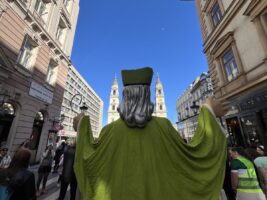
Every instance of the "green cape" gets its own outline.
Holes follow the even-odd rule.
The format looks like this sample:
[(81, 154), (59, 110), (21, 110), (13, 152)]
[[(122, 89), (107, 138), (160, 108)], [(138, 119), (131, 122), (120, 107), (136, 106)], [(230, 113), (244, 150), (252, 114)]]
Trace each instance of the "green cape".
[(83, 117), (80, 126), (76, 150), (75, 171), (79, 187), (84, 200), (218, 200), (223, 183), (226, 159), (226, 139), (224, 133), (211, 112), (206, 106), (203, 106), (200, 113), (196, 132), (189, 144), (184, 143), (182, 139), (169, 121), (164, 118), (153, 117), (148, 123), (145, 128), (130, 128), (120, 119), (108, 125), (102, 129), (99, 140), (94, 142), (91, 130), (89, 117)]

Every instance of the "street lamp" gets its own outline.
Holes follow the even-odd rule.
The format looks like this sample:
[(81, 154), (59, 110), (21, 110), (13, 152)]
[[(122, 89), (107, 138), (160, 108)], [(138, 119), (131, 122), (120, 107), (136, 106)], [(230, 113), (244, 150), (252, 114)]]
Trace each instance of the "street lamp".
[(195, 116), (196, 114), (197, 116), (197, 113), (199, 109), (199, 104), (198, 106), (194, 100), (192, 106), (189, 107), (193, 110)]
[[(74, 111), (72, 106), (73, 104), (74, 98), (78, 96), (80, 96), (80, 98), (79, 105), (80, 103), (81, 105), (83, 96), (81, 94), (77, 93), (78, 94), (75, 94), (72, 98), (70, 102), (70, 104), (72, 111)], [(79, 107), (81, 111), (81, 113), (85, 114), (85, 113), (88, 109), (88, 107), (85, 102), (83, 102), (82, 106)]]
[(88, 109), (88, 108), (85, 102), (82, 103), (84, 104), (80, 107), (81, 113), (85, 114), (85, 113)]

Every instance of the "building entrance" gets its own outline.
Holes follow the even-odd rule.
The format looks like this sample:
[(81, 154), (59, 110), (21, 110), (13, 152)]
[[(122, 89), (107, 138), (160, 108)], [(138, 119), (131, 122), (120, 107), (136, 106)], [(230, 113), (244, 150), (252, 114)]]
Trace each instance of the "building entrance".
[(226, 119), (226, 122), (229, 135), (229, 142), (231, 146), (245, 146), (245, 142), (243, 138), (242, 133), (239, 122), (237, 117), (234, 117)]
[(42, 112), (38, 112), (35, 117), (32, 130), (32, 135), (31, 133), (29, 148), (30, 148), (32, 152), (32, 156), (31, 161), (32, 163), (33, 161), (34, 163), (37, 152), (41, 135), (42, 130), (44, 121), (44, 117)]
[(15, 116), (14, 113), (14, 107), (9, 103), (4, 103), (2, 107), (0, 109), (0, 145), (7, 142), (7, 141), (9, 134), (10, 129), (12, 125), (13, 120)]

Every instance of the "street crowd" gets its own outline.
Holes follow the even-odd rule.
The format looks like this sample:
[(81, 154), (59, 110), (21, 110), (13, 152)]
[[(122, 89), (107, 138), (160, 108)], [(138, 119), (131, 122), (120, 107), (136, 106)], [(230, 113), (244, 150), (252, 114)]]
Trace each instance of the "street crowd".
[[(0, 150), (0, 199), (18, 199), (33, 200), (45, 193), (46, 193), (46, 183), (50, 173), (58, 173), (58, 177), (57, 186), (60, 187), (59, 200), (64, 200), (68, 186), (70, 185), (71, 200), (75, 199), (77, 183), (73, 169), (76, 143), (74, 142), (69, 145), (63, 140), (54, 152), (52, 145), (48, 145), (42, 157), (38, 170), (38, 175), (36, 185), (34, 174), (28, 170), (31, 155), (31, 151), (27, 147), (27, 143), (21, 146), (12, 158), (8, 154), (8, 147), (3, 145)], [(251, 147), (244, 149), (241, 147), (229, 147), (228, 157), (226, 165), (225, 181), (223, 187), (223, 193), (220, 199), (236, 200), (234, 199), (247, 200), (262, 200), (266, 199), (267, 193), (267, 156), (263, 145), (255, 145)], [(40, 190), (40, 185), (42, 186)]]
[[(27, 147), (27, 145), (22, 145), (14, 155), (12, 159), (7, 153), (8, 151), (8, 147), (3, 145), (0, 150), (0, 200), (8, 199), (19, 200), (17, 199), (33, 200), (45, 193), (46, 193), (46, 183), (50, 173), (58, 173), (58, 177), (57, 186), (60, 187), (59, 200), (64, 200), (69, 184), (70, 186), (71, 200), (75, 199), (77, 184), (76, 178), (73, 169), (76, 143), (74, 142), (69, 145), (63, 140), (54, 152), (52, 145), (48, 145), (42, 157), (38, 170), (37, 182), (35, 184), (35, 178), (33, 173), (28, 170), (31, 155), (31, 151)], [(221, 199), (234, 200), (262, 200), (266, 199), (267, 193), (267, 156), (263, 145), (254, 146), (245, 149), (241, 147), (229, 147), (224, 184)]]
[(64, 141), (57, 145), (58, 146), (55, 151), (52, 144), (48, 144), (45, 150), (42, 154), (41, 160), (38, 169), (38, 174), (36, 180), (33, 172), (29, 170), (30, 161), (31, 157), (31, 151), (28, 147), (27, 141), (25, 141), (18, 149), (14, 154), (12, 158), (8, 153), (8, 148), (5, 144), (0, 147), (0, 200), (35, 200), (42, 195), (46, 193), (46, 185), (48, 178), (51, 173), (57, 173), (58, 175), (57, 187), (60, 187), (60, 191), (59, 195), (58, 200), (63, 200), (66, 194), (68, 186), (70, 185), (70, 199), (73, 200), (75, 199), (77, 183), (73, 168), (75, 155), (76, 143), (74, 140), (71, 144), (68, 144)]

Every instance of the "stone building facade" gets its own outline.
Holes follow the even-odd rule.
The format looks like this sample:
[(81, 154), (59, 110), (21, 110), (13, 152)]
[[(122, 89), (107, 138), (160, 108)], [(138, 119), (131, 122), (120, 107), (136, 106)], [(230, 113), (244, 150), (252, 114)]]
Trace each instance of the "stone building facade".
[(30, 140), (29, 146), (32, 151), (32, 162), (38, 161), (47, 144), (52, 141), (55, 135), (49, 131), (55, 128), (55, 119), (59, 117), (68, 69), (74, 37), (79, 10), (79, 0), (62, 0), (58, 1), (52, 0), (34, 0), (30, 1), (24, 0), (0, 0), (0, 7), (0, 99), (6, 96), (5, 101), (0, 101), (0, 135), (1, 145), (5, 144), (9, 146), (9, 150), (12, 155), (23, 142)]
[[(193, 137), (197, 124), (199, 109), (201, 106), (209, 96), (213, 96), (213, 89), (212, 85), (211, 80), (208, 73), (203, 73), (198, 77), (196, 78), (178, 99), (176, 103), (176, 108), (178, 121), (177, 122), (177, 127), (178, 131), (184, 139), (189, 140)], [(194, 104), (196, 107), (194, 110), (193, 107)]]
[(59, 130), (58, 136), (65, 139), (70, 138), (76, 138), (77, 132), (73, 128), (73, 119), (81, 112), (80, 108), (84, 102), (87, 108), (86, 114), (90, 117), (90, 121), (92, 130), (94, 137), (98, 137), (102, 127), (103, 105), (103, 101), (96, 93), (83, 77), (80, 74), (72, 64), (68, 68), (69, 72), (67, 76), (67, 80), (61, 110), (61, 114), (64, 115), (64, 119), (62, 123), (64, 127), (63, 130)]
[(230, 142), (234, 145), (249, 146), (255, 143), (262, 143), (267, 148), (267, 57), (267, 1), (263, 0), (241, 0), (237, 1), (231, 0), (198, 0), (196, 4), (200, 21), (203, 39), (204, 52), (207, 58), (211, 77), (214, 88), (214, 96), (222, 101), (231, 108), (224, 118), (230, 137)]

